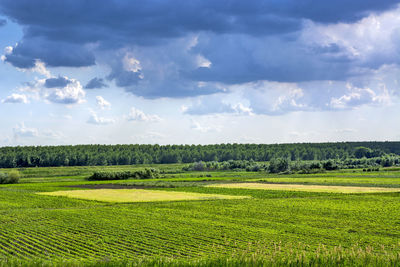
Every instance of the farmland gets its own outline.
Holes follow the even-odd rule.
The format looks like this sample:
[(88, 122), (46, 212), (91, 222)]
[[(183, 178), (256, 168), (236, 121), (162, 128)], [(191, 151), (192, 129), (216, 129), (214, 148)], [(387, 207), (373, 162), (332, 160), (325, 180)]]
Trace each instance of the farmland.
[(131, 189), (98, 189), (94, 190), (76, 190), (66, 191), (44, 192), (38, 194), (53, 196), (61, 196), (81, 199), (92, 200), (116, 203), (150, 202), (173, 201), (198, 200), (232, 199), (241, 199), (247, 197), (212, 194), (206, 194), (182, 192), (165, 191), (157, 190)]
[(266, 190), (295, 191), (318, 192), (343, 193), (368, 193), (391, 192), (400, 192), (400, 188), (392, 188), (370, 187), (342, 186), (336, 186), (328, 185), (330, 186), (320, 185), (309, 185), (287, 184), (278, 184), (256, 183), (231, 183), (227, 184), (222, 184), (212, 185), (209, 187), (220, 188), (230, 188), (251, 189)]
[[(301, 191), (261, 188), (228, 188), (220, 184), (258, 184), (361, 187), (373, 189), (377, 187), (394, 191), (400, 190), (400, 170), (395, 168), (384, 168), (376, 172), (365, 172), (361, 169), (332, 171), (313, 174), (271, 174), (264, 172), (230, 171), (182, 172), (182, 164), (161, 165), (30, 168), (20, 168), (21, 178), (19, 184), (0, 185), (0, 265), (43, 265), (50, 264), (75, 266), (86, 265), (199, 265), (204, 266), (227, 265), (292, 265), (310, 264), (327, 266), (340, 264), (361, 266), (370, 265), (400, 265), (400, 192), (339, 193), (335, 192)], [(212, 198), (202, 199), (161, 201), (155, 199), (144, 202), (88, 200), (81, 197), (63, 197), (63, 192), (75, 192), (104, 196), (104, 190), (109, 190), (118, 198), (124, 191), (156, 193), (160, 195), (206, 196), (211, 194)], [(146, 167), (159, 168), (162, 174), (159, 178), (142, 180), (135, 179), (111, 181), (87, 181), (88, 177), (95, 171), (134, 171)], [(2, 168), (3, 173), (11, 170)]]

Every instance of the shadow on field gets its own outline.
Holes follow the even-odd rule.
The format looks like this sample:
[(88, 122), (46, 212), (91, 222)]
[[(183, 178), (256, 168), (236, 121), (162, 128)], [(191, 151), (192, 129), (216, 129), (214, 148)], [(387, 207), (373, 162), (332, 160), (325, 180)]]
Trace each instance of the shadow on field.
[[(164, 187), (166, 186), (162, 186), (142, 185), (133, 185), (113, 184), (83, 184), (81, 185), (75, 185), (65, 186), (68, 187), (78, 188), (93, 189), (147, 189)], [(174, 188), (174, 186), (168, 186), (168, 188)]]

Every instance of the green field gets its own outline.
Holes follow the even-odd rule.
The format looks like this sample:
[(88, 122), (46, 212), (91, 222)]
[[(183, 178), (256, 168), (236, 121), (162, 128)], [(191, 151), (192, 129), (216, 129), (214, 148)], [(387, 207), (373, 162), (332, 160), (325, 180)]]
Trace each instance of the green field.
[[(87, 177), (95, 170), (135, 170), (139, 166), (34, 168), (20, 169), (22, 176), (19, 184), (0, 185), (0, 266), (19, 265), (48, 265), (79, 266), (83, 265), (118, 266), (136, 265), (145, 266), (165, 265), (236, 266), (272, 266), (303, 265), (326, 266), (346, 265), (361, 266), (400, 266), (400, 192), (373, 192), (368, 194), (279, 190), (212, 187), (218, 184), (247, 183), (264, 183), (298, 185), (328, 185), (370, 188), (376, 187), (394, 189), (400, 188), (400, 171), (396, 169), (383, 169), (378, 172), (365, 173), (361, 170), (337, 171), (315, 174), (274, 175), (261, 172), (182, 172), (180, 164), (155, 166), (163, 172), (162, 178), (145, 180), (87, 181)], [(178, 194), (188, 196), (209, 194), (228, 197), (224, 199), (161, 201), (119, 203), (58, 196), (50, 196), (65, 193), (104, 196), (104, 190), (112, 190), (114, 197), (123, 197), (123, 190), (157, 192), (161, 195)], [(229, 196), (245, 197), (238, 199), (229, 199)]]

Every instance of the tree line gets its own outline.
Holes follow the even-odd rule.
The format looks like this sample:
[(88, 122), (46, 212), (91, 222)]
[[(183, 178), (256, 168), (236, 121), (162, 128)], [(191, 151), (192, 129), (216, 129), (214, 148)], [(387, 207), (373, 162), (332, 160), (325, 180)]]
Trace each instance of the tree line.
[(204, 145), (88, 145), (62, 146), (32, 146), (0, 147), (0, 168), (24, 167), (73, 166), (92, 166), (144, 164), (185, 163), (192, 163), (202, 161), (206, 162), (211, 161), (221, 162), (231, 160), (269, 161), (279, 158), (284, 158), (291, 161), (328, 160), (332, 159), (343, 160), (351, 158), (372, 158), (395, 155), (400, 155), (400, 142), (341, 142), (337, 143), (309, 143), (287, 144), (226, 144)]
[(315, 173), (323, 171), (327, 171), (341, 169), (363, 169), (366, 171), (378, 171), (382, 167), (390, 167), (400, 164), (400, 156), (396, 155), (386, 155), (381, 157), (368, 158), (364, 157), (359, 159), (355, 158), (349, 158), (344, 160), (338, 159), (332, 159), (321, 161), (313, 160), (315, 161), (291, 161), (287, 158), (275, 158), (267, 162), (256, 162), (252, 160), (232, 160), (221, 162), (212, 161), (206, 162), (201, 162), (203, 161), (188, 164), (182, 167), (182, 171), (210, 171), (227, 170), (250, 171), (254, 172), (259, 171), (263, 171), (271, 173), (282, 173), (286, 172), (295, 173)]

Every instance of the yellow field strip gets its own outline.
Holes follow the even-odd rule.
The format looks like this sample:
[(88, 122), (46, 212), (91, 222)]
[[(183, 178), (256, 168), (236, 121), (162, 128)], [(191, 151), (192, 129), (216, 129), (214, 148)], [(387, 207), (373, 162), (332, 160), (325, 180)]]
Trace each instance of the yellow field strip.
[(218, 184), (210, 185), (207, 187), (224, 188), (228, 188), (251, 189), (274, 190), (300, 191), (319, 192), (345, 193), (366, 193), (389, 192), (400, 192), (400, 188), (394, 188), (372, 187), (363, 187), (341, 186), (334, 186), (312, 185), (284, 184), (279, 184), (257, 183), (231, 183), (227, 184)]
[(200, 200), (230, 199), (236, 199), (249, 198), (246, 196), (237, 196), (213, 194), (208, 194), (184, 192), (137, 189), (96, 189), (94, 190), (72, 190), (64, 191), (46, 192), (36, 193), (41, 195), (56, 196), (60, 196), (74, 198), (107, 202), (129, 203), (130, 202), (145, 202), (168, 201)]

